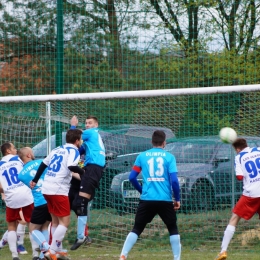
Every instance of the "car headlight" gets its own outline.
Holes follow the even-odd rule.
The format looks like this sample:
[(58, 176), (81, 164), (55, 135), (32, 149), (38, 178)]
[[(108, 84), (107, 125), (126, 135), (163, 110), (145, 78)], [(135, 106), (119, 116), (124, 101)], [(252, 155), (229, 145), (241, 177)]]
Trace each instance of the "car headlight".
[(186, 178), (181, 176), (178, 176), (179, 185), (181, 186), (185, 184), (186, 182)]
[(112, 181), (111, 186), (111, 188), (114, 188), (116, 186), (120, 186), (121, 184), (121, 183), (120, 179), (116, 178), (115, 177)]

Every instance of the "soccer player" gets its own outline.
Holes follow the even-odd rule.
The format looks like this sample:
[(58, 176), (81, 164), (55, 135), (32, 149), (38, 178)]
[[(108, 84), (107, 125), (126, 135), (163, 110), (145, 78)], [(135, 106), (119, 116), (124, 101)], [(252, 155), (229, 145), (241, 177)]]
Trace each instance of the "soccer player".
[[(101, 137), (99, 133), (98, 124), (98, 119), (94, 116), (88, 116), (85, 123), (86, 130), (84, 130), (82, 135), (83, 143), (79, 150), (81, 154), (85, 154), (84, 168), (85, 172), (81, 177), (81, 181), (80, 190), (73, 202), (72, 208), (76, 213), (78, 217), (78, 222), (77, 237), (74, 244), (72, 245), (71, 250), (75, 250), (87, 241), (87, 237), (83, 234), (87, 223), (87, 210), (89, 202), (94, 198), (95, 193), (95, 189), (99, 187), (99, 183), (102, 176), (105, 164), (105, 148)], [(71, 128), (75, 128), (78, 124), (78, 120), (76, 116), (73, 116), (71, 120)]]
[[(152, 136), (152, 140), (153, 148), (138, 155), (135, 162), (129, 177), (129, 179), (133, 186), (141, 193), (140, 200), (136, 213), (134, 226), (132, 230), (128, 235), (124, 243), (120, 256), (120, 260), (125, 260), (140, 235), (148, 223), (150, 223), (157, 214), (159, 215), (165, 224), (170, 234), (170, 242), (172, 250), (174, 256), (174, 260), (180, 260), (181, 254), (181, 249), (180, 238), (177, 226), (176, 210), (180, 209), (180, 190), (177, 175), (177, 169), (175, 157), (170, 153), (164, 150), (166, 143), (166, 136), (164, 132), (160, 130), (156, 130)], [(137, 176), (142, 171), (143, 178), (143, 186), (140, 185), (137, 180)], [(174, 194), (174, 201), (173, 203), (172, 189)]]
[(33, 197), (30, 189), (19, 180), (18, 177), (19, 172), (22, 170), (23, 166), (22, 162), (17, 155), (17, 151), (13, 144), (8, 142), (1, 145), (1, 151), (3, 155), (2, 159), (0, 162), (0, 192), (3, 192), (5, 196), (6, 210), (6, 220), (8, 224), (8, 242), (10, 251), (11, 251), (13, 260), (19, 260), (17, 249), (17, 235), (16, 233), (18, 220), (21, 220), (20, 211), (21, 209), (23, 214), (25, 222), (29, 223), (33, 208)]
[[(69, 192), (69, 196), (70, 206), (72, 210), (73, 200), (78, 196), (80, 189), (81, 178), (79, 174), (77, 173), (72, 173), (72, 177), (71, 184)], [(88, 236), (88, 229), (87, 224), (84, 233), (85, 237), (86, 235), (86, 241), (83, 243), (87, 244), (91, 244), (92, 243), (92, 239)], [(80, 230), (81, 226), (79, 225), (77, 226), (79, 230), (78, 229), (77, 234), (79, 234), (83, 231)], [(77, 212), (74, 213), (77, 215)], [(88, 209), (89, 211), (89, 206)], [(84, 223), (83, 224), (84, 226)]]
[[(48, 225), (49, 225), (51, 220), (51, 216), (48, 210), (47, 203), (41, 191), (41, 187), (43, 182), (46, 171), (44, 171), (44, 174), (42, 174), (40, 179), (37, 184), (32, 190), (34, 201), (34, 210), (33, 210), (29, 227), (30, 234), (36, 242), (36, 248), (40, 247), (42, 251), (38, 259), (38, 251), (32, 252), (36, 260), (44, 258), (43, 252), (48, 251), (49, 247), (50, 247), (48, 243), (49, 239)], [(18, 176), (19, 180), (29, 187), (30, 187), (30, 182), (34, 177), (39, 167), (43, 160), (35, 160), (33, 152), (30, 147), (24, 147), (19, 150), (18, 154), (20, 159), (23, 161), (24, 165), (23, 169)]]
[(47, 202), (48, 209), (52, 217), (52, 242), (48, 251), (43, 255), (47, 260), (68, 259), (67, 252), (62, 250), (62, 241), (66, 233), (70, 220), (70, 208), (68, 194), (73, 171), (82, 175), (85, 171), (78, 167), (80, 156), (78, 149), (81, 144), (81, 137), (82, 131), (75, 129), (66, 131), (66, 144), (58, 147), (51, 151), (51, 152), (42, 162), (34, 178), (30, 183), (30, 187), (34, 188), (40, 177), (46, 168), (48, 167), (42, 186), (42, 192)]
[(256, 212), (260, 217), (260, 181), (259, 174), (260, 148), (256, 147), (252, 148), (248, 147), (247, 142), (244, 138), (238, 138), (232, 145), (235, 150), (237, 154), (235, 158), (235, 171), (237, 180), (243, 181), (243, 193), (238, 201), (234, 207), (232, 211), (232, 215), (226, 228), (222, 242), (221, 251), (215, 259), (218, 260), (223, 260), (227, 258), (227, 249), (230, 242), (235, 232), (236, 227), (239, 222), (241, 218), (248, 220), (252, 218)]

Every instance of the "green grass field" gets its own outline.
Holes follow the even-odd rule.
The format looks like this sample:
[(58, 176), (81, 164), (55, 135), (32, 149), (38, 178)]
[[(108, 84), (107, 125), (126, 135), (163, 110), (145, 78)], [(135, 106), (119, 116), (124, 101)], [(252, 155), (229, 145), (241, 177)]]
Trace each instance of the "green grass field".
[[(181, 237), (182, 249), (182, 260), (201, 260), (214, 259), (219, 251), (223, 234), (231, 214), (230, 208), (224, 208), (213, 211), (196, 214), (178, 214), (178, 226)], [(118, 259), (122, 247), (126, 236), (132, 227), (134, 218), (133, 214), (126, 214), (120, 217), (113, 209), (106, 209), (98, 210), (96, 209), (91, 211), (89, 226), (90, 235), (94, 242), (89, 246), (84, 246), (75, 251), (69, 251), (70, 258), (73, 260), (87, 260)], [(169, 242), (169, 234), (159, 218), (155, 218), (147, 227), (130, 253), (128, 259), (143, 260), (173, 259)], [(256, 215), (251, 221), (241, 221), (231, 242), (229, 249), (228, 259), (245, 260), (260, 260), (260, 227), (258, 219)], [(72, 212), (71, 223), (63, 244), (64, 248), (70, 248), (76, 236), (76, 218)], [(0, 260), (12, 260), (12, 256), (7, 245), (4, 249), (0, 250)], [(29, 254), (20, 256), (20, 260), (27, 260), (32, 259), (28, 234), (25, 239), (25, 244)], [(0, 237), (6, 229), (4, 210), (0, 210)]]
[[(102, 259), (111, 260), (119, 260), (120, 248), (117, 249), (113, 248), (99, 247), (92, 245), (88, 247), (82, 247), (75, 251), (69, 251), (69, 255), (72, 260), (104, 260)], [(128, 259), (141, 260), (159, 260), (157, 259), (165, 260), (169, 260), (174, 258), (169, 250), (165, 251), (152, 252), (154, 251), (149, 249), (138, 250), (134, 247), (129, 255)], [(217, 254), (217, 252), (208, 251), (206, 248), (199, 250), (192, 250), (183, 248), (182, 255), (182, 260), (213, 260)], [(228, 259), (244, 260), (259, 260), (260, 252), (250, 252), (241, 250), (235, 251), (231, 251), (228, 256)], [(11, 254), (8, 248), (8, 246), (0, 251), (0, 260), (11, 260)], [(30, 254), (20, 256), (20, 260), (32, 260), (31, 251), (28, 250)], [(26, 248), (29, 249), (29, 244), (26, 244)]]

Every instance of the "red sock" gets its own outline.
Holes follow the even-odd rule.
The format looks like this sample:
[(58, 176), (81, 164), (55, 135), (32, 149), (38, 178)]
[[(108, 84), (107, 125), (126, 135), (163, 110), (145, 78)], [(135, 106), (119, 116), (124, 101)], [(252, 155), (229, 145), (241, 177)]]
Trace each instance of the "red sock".
[(88, 225), (86, 225), (85, 230), (85, 236), (88, 236)]

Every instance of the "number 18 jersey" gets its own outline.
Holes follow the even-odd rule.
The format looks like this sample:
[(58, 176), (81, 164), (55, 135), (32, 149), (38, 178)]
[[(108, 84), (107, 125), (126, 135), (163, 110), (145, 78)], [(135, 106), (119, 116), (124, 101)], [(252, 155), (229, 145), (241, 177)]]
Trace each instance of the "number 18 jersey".
[(77, 166), (80, 158), (80, 155), (77, 147), (72, 144), (65, 143), (67, 144), (58, 147), (51, 151), (51, 152), (43, 161), (44, 164), (48, 166), (42, 186), (42, 193), (49, 195), (63, 195), (68, 196), (72, 175), (68, 167), (71, 166)]
[(30, 188), (29, 188), (23, 183), (18, 179), (18, 174), (23, 168), (23, 164), (19, 157), (15, 155), (8, 155), (4, 156), (0, 162), (0, 181), (4, 191), (5, 197), (6, 206), (13, 209), (24, 207), (33, 203), (33, 198), (32, 193)]

